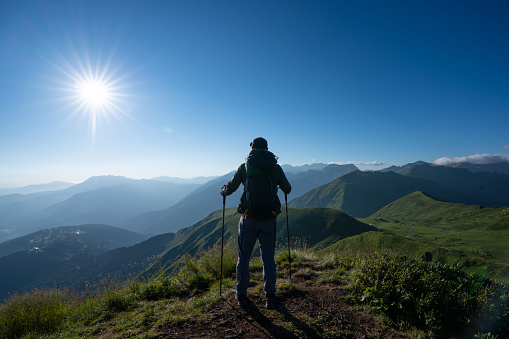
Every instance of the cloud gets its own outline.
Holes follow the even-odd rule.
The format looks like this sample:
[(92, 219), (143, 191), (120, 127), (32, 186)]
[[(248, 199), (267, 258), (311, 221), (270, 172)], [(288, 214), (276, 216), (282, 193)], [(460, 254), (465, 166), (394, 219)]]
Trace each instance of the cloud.
[(509, 150), (509, 145), (506, 145), (502, 147), (502, 149), (507, 150)]
[(498, 155), (494, 154), (478, 154), (474, 155), (460, 157), (446, 157), (440, 158), (434, 161), (433, 164), (438, 165), (445, 166), (453, 164), (460, 162), (467, 162), (475, 164), (488, 164), (502, 162), (509, 162), (509, 156)]
[(352, 164), (358, 166), (383, 166), (384, 164), (383, 162), (377, 161), (368, 162), (352, 161), (349, 161), (345, 162), (330, 162), (327, 164), (345, 165)]

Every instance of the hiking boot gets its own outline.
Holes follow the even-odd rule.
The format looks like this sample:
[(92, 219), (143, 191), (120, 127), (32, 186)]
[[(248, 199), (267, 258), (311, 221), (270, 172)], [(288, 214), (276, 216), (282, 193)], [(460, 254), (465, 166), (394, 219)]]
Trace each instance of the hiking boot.
[(266, 308), (269, 309), (274, 309), (275, 307), (275, 294), (267, 294), (266, 297)]
[(237, 294), (236, 297), (238, 304), (238, 306), (242, 307), (246, 307), (247, 305), (247, 299), (246, 295), (241, 295)]

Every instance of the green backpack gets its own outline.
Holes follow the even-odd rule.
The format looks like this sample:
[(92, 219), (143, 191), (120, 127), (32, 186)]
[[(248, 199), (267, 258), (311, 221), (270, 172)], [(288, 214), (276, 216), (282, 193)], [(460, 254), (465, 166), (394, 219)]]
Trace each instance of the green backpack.
[(241, 204), (243, 208), (243, 213), (256, 219), (275, 219), (281, 211), (281, 205), (277, 196), (277, 185), (275, 181), (274, 174), (277, 164), (277, 158), (272, 153), (267, 150), (259, 149), (254, 149), (249, 154), (245, 161), (246, 175), (246, 180), (244, 188), (243, 200)]

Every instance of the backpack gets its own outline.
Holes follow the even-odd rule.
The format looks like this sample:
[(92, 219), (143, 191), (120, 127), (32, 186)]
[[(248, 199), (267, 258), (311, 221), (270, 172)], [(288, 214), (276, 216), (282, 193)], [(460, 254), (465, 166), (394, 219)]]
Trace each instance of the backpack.
[(243, 214), (246, 214), (256, 219), (274, 219), (281, 211), (281, 205), (277, 196), (277, 185), (275, 181), (274, 174), (277, 164), (277, 158), (272, 153), (267, 150), (260, 149), (256, 149), (251, 151), (246, 159), (245, 165), (246, 173), (246, 178), (243, 197)]

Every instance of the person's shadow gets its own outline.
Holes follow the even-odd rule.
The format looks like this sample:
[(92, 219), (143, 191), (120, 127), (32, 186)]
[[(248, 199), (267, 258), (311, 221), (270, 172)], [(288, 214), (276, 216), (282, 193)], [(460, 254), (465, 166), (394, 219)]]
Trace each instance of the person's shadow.
[[(295, 333), (281, 326), (274, 323), (262, 313), (260, 311), (257, 305), (248, 299), (248, 305), (241, 310), (233, 305), (232, 308), (237, 310), (247, 322), (264, 334), (268, 337), (285, 338), (300, 338)], [(285, 322), (291, 322), (295, 328), (299, 329), (299, 332), (305, 333), (307, 337), (321, 337), (317, 334), (321, 331), (310, 326), (296, 317), (281, 303), (276, 303), (275, 311), (283, 315)], [(249, 321), (248, 316), (252, 317), (254, 321)]]
[(263, 333), (268, 338), (276, 337), (277, 338), (298, 338), (295, 334), (285, 328), (275, 324), (268, 318), (263, 314), (259, 310), (255, 303), (248, 299), (248, 304), (244, 307), (239, 307), (228, 302), (232, 309), (236, 310), (241, 317), (249, 324), (254, 328)]

